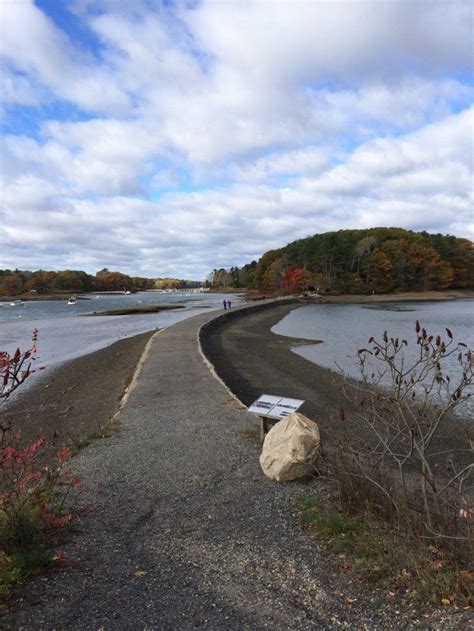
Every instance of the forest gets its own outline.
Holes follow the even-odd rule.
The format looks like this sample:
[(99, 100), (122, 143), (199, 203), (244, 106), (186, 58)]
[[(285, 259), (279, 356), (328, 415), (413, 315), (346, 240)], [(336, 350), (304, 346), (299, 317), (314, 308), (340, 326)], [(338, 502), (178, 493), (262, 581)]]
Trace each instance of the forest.
[(240, 268), (213, 270), (212, 285), (217, 288), (226, 286), (256, 290), (269, 294), (290, 294), (312, 290), (322, 293), (333, 293), (362, 294), (457, 289), (474, 288), (474, 245), (470, 240), (453, 236), (410, 231), (399, 228), (383, 228), (341, 230), (314, 235), (290, 243), (283, 248), (266, 251), (258, 261), (253, 261)]
[(182, 280), (170, 278), (158, 278), (132, 277), (122, 273), (104, 268), (94, 275), (90, 275), (83, 271), (74, 270), (52, 271), (26, 271), (5, 269), (0, 271), (0, 296), (18, 296), (28, 294), (45, 295), (49, 294), (98, 292), (111, 291), (140, 291), (152, 289), (177, 289), (201, 286), (200, 282)]

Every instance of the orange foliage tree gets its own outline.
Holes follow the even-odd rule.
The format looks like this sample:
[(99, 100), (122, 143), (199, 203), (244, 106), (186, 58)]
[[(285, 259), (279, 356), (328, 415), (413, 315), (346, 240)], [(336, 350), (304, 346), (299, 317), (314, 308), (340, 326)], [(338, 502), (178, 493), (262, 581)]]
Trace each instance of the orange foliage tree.
[(283, 289), (285, 293), (295, 294), (307, 289), (311, 283), (311, 274), (306, 268), (302, 268), (295, 266), (291, 266), (285, 271), (283, 278)]

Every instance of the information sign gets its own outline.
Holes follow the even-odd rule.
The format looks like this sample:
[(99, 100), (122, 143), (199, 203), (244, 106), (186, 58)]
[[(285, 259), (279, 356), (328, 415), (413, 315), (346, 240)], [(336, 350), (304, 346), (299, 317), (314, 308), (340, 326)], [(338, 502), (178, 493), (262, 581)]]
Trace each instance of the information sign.
[(305, 401), (303, 400), (292, 399), (271, 395), (262, 394), (248, 409), (248, 411), (258, 414), (258, 415), (270, 418), (281, 419), (297, 411)]

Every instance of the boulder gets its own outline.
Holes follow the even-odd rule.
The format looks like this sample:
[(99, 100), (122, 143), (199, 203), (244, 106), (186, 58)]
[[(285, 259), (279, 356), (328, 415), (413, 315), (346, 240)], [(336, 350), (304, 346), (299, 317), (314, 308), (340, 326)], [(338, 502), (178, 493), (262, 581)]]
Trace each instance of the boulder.
[(273, 426), (265, 438), (260, 459), (260, 464), (265, 475), (271, 479), (282, 481), (294, 480), (305, 476), (314, 472), (314, 463), (318, 455), (320, 446), (320, 434), (317, 424), (300, 413), (293, 413)]

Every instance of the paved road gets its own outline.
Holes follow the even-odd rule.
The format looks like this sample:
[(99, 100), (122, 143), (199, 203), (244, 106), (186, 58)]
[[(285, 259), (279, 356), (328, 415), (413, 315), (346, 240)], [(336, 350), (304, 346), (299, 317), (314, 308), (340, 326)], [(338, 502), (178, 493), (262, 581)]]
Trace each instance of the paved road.
[(255, 426), (254, 417), (241, 408), (204, 362), (197, 344), (197, 330), (211, 315), (204, 314), (175, 325), (154, 337), (142, 370), (120, 418), (121, 430), (115, 437), (96, 442), (76, 459), (85, 491), (83, 499), (93, 510), (81, 517), (82, 530), (64, 550), (67, 560), (64, 570), (33, 581), (26, 591), (25, 600), (18, 604), (13, 626), (25, 629), (114, 629), (329, 629), (345, 627), (353, 629), (399, 628), (396, 617), (390, 622), (349, 579), (333, 571), (318, 546), (301, 528), (295, 505), (298, 496), (314, 492), (318, 483), (281, 485), (267, 480), (259, 470), (259, 446), (238, 434), (241, 429)]

